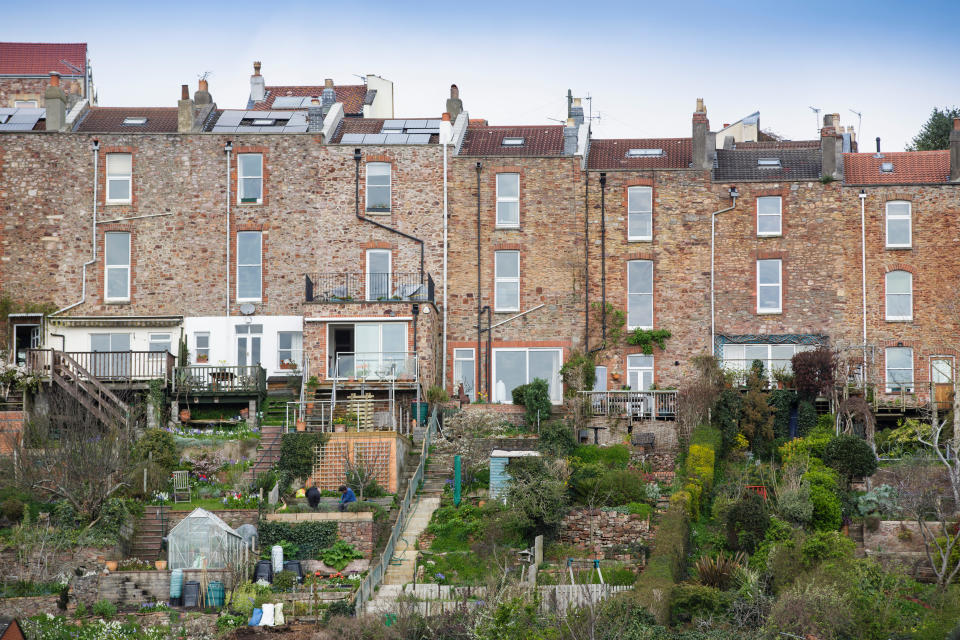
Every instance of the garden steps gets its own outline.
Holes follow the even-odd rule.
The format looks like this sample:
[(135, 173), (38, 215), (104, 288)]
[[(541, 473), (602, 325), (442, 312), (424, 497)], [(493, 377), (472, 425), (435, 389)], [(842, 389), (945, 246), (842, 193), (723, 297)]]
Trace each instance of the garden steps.
[(243, 478), (247, 481), (251, 481), (257, 476), (270, 470), (279, 459), (281, 441), (284, 427), (277, 425), (265, 425), (261, 427), (261, 440), (257, 450), (257, 458), (253, 465), (245, 472)]
[(416, 506), (405, 526), (392, 559), (384, 576), (383, 585), (402, 585), (413, 581), (417, 557), (418, 553), (415, 548), (416, 541), (429, 524), (434, 512), (440, 505), (440, 496), (429, 496), (421, 495), (417, 502)]
[(148, 505), (144, 507), (144, 514), (136, 524), (130, 547), (130, 556), (149, 561), (159, 559), (161, 555), (162, 539), (166, 534), (169, 523), (169, 508), (164, 506)]
[(862, 523), (853, 523), (849, 525), (848, 536), (856, 544), (855, 553), (855, 557), (866, 557), (866, 552), (864, 542), (864, 535), (865, 537), (864, 526)]

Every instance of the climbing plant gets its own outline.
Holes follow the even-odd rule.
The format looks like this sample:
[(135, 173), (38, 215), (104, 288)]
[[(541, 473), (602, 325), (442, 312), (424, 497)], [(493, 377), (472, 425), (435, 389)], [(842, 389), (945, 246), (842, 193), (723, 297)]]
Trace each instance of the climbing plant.
[(627, 344), (641, 347), (643, 354), (650, 355), (653, 353), (653, 346), (655, 345), (661, 349), (665, 349), (665, 341), (671, 337), (672, 333), (666, 329), (642, 329), (638, 328), (633, 330), (627, 337)]
[(623, 338), (624, 327), (626, 323), (626, 313), (622, 310), (618, 309), (612, 304), (608, 302), (604, 305), (599, 302), (592, 302), (591, 307), (593, 312), (595, 325), (602, 332), (602, 325), (605, 307), (606, 313), (606, 343), (612, 345), (618, 345)]

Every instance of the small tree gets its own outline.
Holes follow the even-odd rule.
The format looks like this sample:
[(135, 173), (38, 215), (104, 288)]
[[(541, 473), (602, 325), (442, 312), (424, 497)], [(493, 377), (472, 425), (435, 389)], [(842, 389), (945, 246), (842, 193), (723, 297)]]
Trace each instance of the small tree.
[(549, 392), (549, 386), (546, 380), (536, 377), (531, 383), (514, 388), (512, 394), (513, 403), (523, 405), (525, 409), (525, 420), (528, 428), (535, 428), (539, 423), (549, 419), (552, 411), (552, 404)]
[(953, 118), (960, 118), (960, 107), (945, 107), (941, 109), (934, 107), (927, 121), (922, 127), (920, 131), (907, 146), (906, 151), (912, 151), (944, 150), (949, 148), (949, 136), (953, 126)]
[(794, 382), (797, 392), (802, 399), (812, 400), (821, 395), (826, 395), (832, 392), (835, 381), (836, 358), (834, 352), (826, 347), (821, 346), (814, 350), (797, 352), (790, 360), (794, 375)]
[(773, 425), (774, 421), (774, 409), (768, 404), (767, 394), (763, 392), (764, 383), (762, 365), (760, 367), (754, 366), (749, 374), (747, 382), (748, 392), (744, 395), (741, 416), (741, 430), (756, 450), (760, 444), (772, 441), (774, 437)]
[(710, 355), (701, 355), (693, 358), (692, 363), (697, 374), (688, 381), (682, 384), (678, 393), (677, 404), (677, 424), (682, 438), (688, 438), (695, 427), (706, 422), (712, 409), (717, 402), (724, 383), (723, 373), (716, 358)]
[(354, 444), (354, 454), (352, 459), (347, 456), (345, 451), (343, 462), (347, 485), (354, 490), (359, 501), (363, 501), (365, 492), (377, 484), (377, 480), (383, 473), (387, 472), (390, 459), (388, 443), (371, 442), (364, 447), (359, 442)]
[(830, 440), (826, 446), (823, 457), (824, 463), (838, 472), (845, 480), (848, 486), (853, 477), (868, 477), (876, 470), (877, 466), (876, 456), (869, 444), (864, 440), (856, 436), (850, 435), (840, 435)]

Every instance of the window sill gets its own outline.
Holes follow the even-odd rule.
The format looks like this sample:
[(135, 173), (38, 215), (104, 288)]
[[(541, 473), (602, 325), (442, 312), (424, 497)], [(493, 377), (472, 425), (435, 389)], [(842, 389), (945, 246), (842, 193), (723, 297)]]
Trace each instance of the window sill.
[(130, 305), (130, 299), (105, 299), (103, 304), (112, 305)]
[(493, 313), (498, 314), (513, 313), (517, 313), (521, 310), (518, 308), (516, 309), (494, 309)]
[(893, 246), (887, 245), (884, 250), (895, 251), (905, 251), (912, 250), (912, 245), (908, 246)]
[(104, 206), (132, 206), (132, 200), (127, 201), (105, 201)]
[(784, 237), (782, 233), (768, 233), (762, 234), (758, 233), (757, 236), (759, 238), (780, 238)]
[(236, 304), (248, 304), (246, 303), (255, 304), (261, 304), (262, 302), (262, 298), (260, 299), (238, 299), (240, 298), (236, 299)]
[(495, 226), (495, 230), (520, 230), (522, 226), (518, 225), (505, 225), (497, 224)]
[(782, 309), (780, 310), (758, 310), (755, 315), (762, 315), (766, 316), (773, 315), (782, 315), (783, 313)]
[(241, 201), (237, 203), (237, 206), (242, 206), (240, 207), (249, 206), (256, 206), (263, 205), (263, 201), (261, 200), (262, 201), (250, 202), (245, 202)]
[(367, 215), (384, 216), (388, 216), (392, 214), (392, 210), (376, 209), (366, 209), (365, 212)]
[(635, 242), (652, 243), (653, 239), (652, 237), (636, 238), (637, 237), (630, 238), (632, 237), (628, 237), (628, 242)]
[(911, 317), (909, 318), (885, 318), (885, 322), (890, 323), (913, 323), (913, 318)]

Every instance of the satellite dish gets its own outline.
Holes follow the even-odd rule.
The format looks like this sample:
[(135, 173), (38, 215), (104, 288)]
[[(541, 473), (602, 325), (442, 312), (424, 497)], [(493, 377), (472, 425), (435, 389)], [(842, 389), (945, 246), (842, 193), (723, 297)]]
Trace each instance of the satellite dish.
[(428, 314), (430, 313), (430, 311), (429, 307), (425, 306), (424, 307), (421, 313)]
[(241, 314), (246, 315), (250, 315), (255, 312), (255, 308), (253, 304), (249, 303), (244, 303), (240, 305), (240, 310)]

